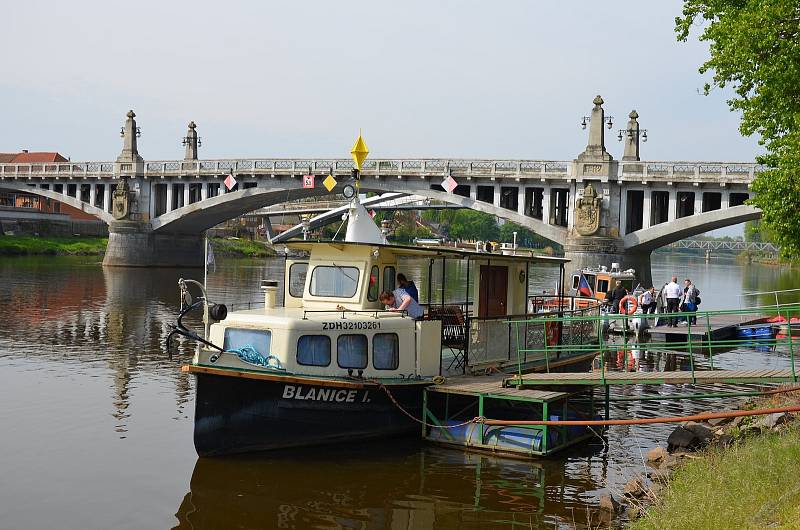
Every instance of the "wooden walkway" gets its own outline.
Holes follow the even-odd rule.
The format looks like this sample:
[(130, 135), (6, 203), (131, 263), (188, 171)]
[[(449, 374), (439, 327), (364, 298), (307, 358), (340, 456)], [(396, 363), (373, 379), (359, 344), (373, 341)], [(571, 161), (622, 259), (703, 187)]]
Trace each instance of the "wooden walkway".
[(461, 377), (448, 378), (444, 384), (431, 386), (426, 389), (426, 392), (468, 395), (473, 396), (481, 395), (505, 399), (510, 399), (528, 401), (551, 401), (564, 398), (570, 394), (558, 391), (538, 390), (504, 386), (504, 380), (508, 377), (507, 373), (489, 376)]
[(603, 386), (608, 385), (657, 384), (718, 383), (740, 384), (745, 383), (768, 383), (795, 382), (799, 379), (792, 374), (792, 369), (771, 369), (769, 370), (706, 370), (696, 371), (622, 372), (608, 371), (604, 374), (599, 371), (587, 373), (554, 373), (532, 374), (523, 375), (521, 382), (517, 377), (507, 378), (505, 382), (506, 386), (518, 388), (561, 385)]

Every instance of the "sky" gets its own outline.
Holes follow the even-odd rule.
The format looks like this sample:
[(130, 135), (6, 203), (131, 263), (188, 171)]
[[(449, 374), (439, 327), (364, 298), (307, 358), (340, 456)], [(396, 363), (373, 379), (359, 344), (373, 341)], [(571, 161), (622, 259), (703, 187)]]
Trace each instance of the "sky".
[(6, 22), (0, 35), (0, 55), (6, 75), (0, 76), (0, 151), (55, 150), (74, 160), (113, 160), (122, 148), (119, 130), (129, 109), (134, 109), (142, 132), (138, 151), (147, 160), (178, 159), (184, 155), (180, 141), (192, 119), (202, 139), (201, 158), (262, 157), (347, 157), (355, 137), (362, 129), (372, 157), (449, 157), (571, 160), (586, 147), (587, 131), (580, 130), (580, 117), (589, 114), (595, 94), (604, 96), (606, 113), (616, 118), (613, 134), (607, 135), (607, 150), (620, 159), (623, 145), (616, 140), (616, 129), (625, 125), (629, 111), (636, 109), (649, 136), (641, 151), (643, 160), (752, 161), (761, 151), (756, 138), (744, 138), (738, 133), (739, 116), (727, 108), (725, 91), (701, 95), (706, 78), (696, 71), (708, 55), (708, 46), (694, 38), (685, 44), (676, 41), (673, 23), (683, 4), (678, 1), (537, 2), (529, 1), (250, 1), (90, 1), (57, 2), (0, 0), (0, 10)]

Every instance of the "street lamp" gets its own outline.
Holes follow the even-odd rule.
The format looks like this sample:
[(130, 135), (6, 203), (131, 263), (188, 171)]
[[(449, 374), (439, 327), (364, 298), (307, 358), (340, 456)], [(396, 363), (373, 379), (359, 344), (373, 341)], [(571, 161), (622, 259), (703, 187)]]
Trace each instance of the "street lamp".
[[(583, 116), (581, 123), (581, 128), (585, 130), (587, 126), (587, 123), (591, 121), (591, 116)], [(612, 129), (614, 117), (612, 116), (605, 117), (605, 122), (608, 129)]]
[(634, 135), (638, 134), (643, 142), (647, 142), (647, 129), (620, 129), (618, 136), (618, 141), (623, 141), (623, 133), (630, 139), (634, 139)]
[[(139, 126), (138, 125), (135, 129), (135, 134), (138, 139), (141, 135), (141, 131)], [(124, 138), (125, 134), (125, 127), (123, 126), (120, 131), (120, 136)]]

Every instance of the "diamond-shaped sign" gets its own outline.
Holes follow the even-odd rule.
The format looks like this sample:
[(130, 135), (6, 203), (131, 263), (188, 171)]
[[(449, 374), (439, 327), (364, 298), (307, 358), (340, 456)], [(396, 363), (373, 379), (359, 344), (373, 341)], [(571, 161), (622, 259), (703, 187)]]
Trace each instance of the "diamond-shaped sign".
[(224, 184), (227, 190), (229, 191), (234, 187), (236, 186), (237, 182), (235, 178), (231, 172), (230, 176), (229, 174), (224, 181)]
[(363, 161), (367, 158), (369, 151), (360, 133), (351, 151), (351, 154), (354, 161), (358, 170), (361, 170)]
[(337, 182), (333, 175), (329, 175), (323, 180), (323, 184), (330, 193), (337, 184)]
[(441, 184), (442, 187), (449, 193), (453, 193), (453, 191), (457, 186), (458, 185), (456, 181), (451, 177), (453, 176), (449, 176), (443, 180)]

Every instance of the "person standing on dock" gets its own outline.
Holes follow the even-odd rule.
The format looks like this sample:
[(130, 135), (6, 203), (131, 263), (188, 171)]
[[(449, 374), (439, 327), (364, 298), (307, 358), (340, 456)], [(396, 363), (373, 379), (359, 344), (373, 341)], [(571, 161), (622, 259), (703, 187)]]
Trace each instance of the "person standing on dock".
[[(689, 278), (686, 278), (684, 282), (683, 297), (682, 299), (681, 310), (687, 312), (691, 312), (693, 313), (697, 311), (697, 302), (700, 291), (694, 286)], [(696, 316), (689, 316), (688, 321), (689, 325), (696, 325)]]
[(419, 302), (419, 297), (418, 290), (416, 286), (413, 281), (408, 280), (406, 276), (402, 273), (400, 273), (396, 276), (398, 285), (402, 288), (417, 302)]
[(655, 314), (657, 305), (655, 295), (655, 291), (654, 287), (650, 287), (642, 293), (639, 297), (639, 305), (642, 309), (643, 314), (651, 313)]
[(612, 313), (619, 313), (619, 305), (623, 298), (629, 294), (626, 288), (622, 286), (622, 282), (620, 280), (616, 280), (614, 289), (611, 293), (610, 309), (608, 310)]
[[(683, 296), (683, 292), (681, 288), (677, 283), (677, 276), (673, 276), (670, 283), (665, 286), (664, 290), (667, 302), (667, 313), (677, 313), (679, 309), (681, 300)], [(676, 317), (670, 317), (668, 323), (668, 327), (677, 327), (677, 321)]]

